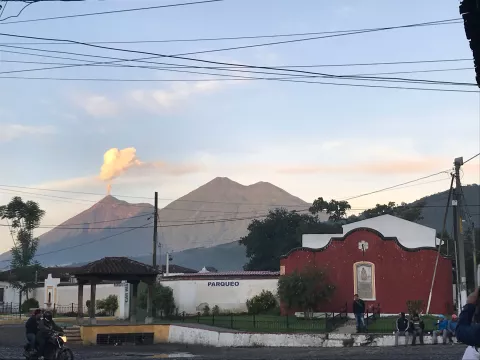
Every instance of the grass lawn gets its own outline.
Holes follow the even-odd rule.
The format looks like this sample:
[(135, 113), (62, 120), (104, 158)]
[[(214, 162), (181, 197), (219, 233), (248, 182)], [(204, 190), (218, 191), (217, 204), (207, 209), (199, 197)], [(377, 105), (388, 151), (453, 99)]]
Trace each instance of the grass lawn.
[(326, 319), (318, 319), (306, 320), (297, 318), (293, 316), (288, 317), (276, 315), (232, 315), (218, 315), (216, 316), (210, 316), (188, 317), (184, 320), (178, 320), (174, 322), (195, 323), (244, 331), (257, 332), (311, 332), (318, 333), (326, 331)]

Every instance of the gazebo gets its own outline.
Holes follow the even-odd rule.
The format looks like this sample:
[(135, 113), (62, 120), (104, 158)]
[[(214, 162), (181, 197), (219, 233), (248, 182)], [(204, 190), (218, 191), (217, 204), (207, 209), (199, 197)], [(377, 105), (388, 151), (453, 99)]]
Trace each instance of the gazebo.
[(155, 282), (159, 273), (157, 269), (149, 265), (129, 259), (125, 257), (105, 257), (105, 258), (92, 262), (71, 272), (77, 280), (78, 286), (78, 321), (80, 324), (83, 320), (83, 288), (85, 284), (90, 284), (91, 293), (90, 297), (89, 316), (89, 324), (93, 325), (96, 324), (95, 310), (96, 298), (96, 285), (104, 281), (125, 281), (132, 285), (132, 296), (130, 306), (130, 322), (136, 324), (136, 314), (138, 290), (138, 284), (142, 281), (148, 285), (147, 309), (147, 316), (144, 323), (150, 323), (153, 321), (152, 310), (152, 302)]

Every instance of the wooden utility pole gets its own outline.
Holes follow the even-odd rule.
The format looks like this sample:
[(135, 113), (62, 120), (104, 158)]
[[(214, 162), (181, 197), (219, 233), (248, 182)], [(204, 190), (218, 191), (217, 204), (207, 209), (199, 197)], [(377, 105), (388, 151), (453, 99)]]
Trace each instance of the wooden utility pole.
[(457, 246), (457, 267), (460, 281), (458, 285), (460, 297), (458, 307), (461, 310), (466, 303), (467, 297), (465, 254), (465, 247), (462, 226), (462, 220), (460, 215), (461, 205), (461, 192), (460, 169), (463, 164), (463, 157), (459, 157), (454, 160), (456, 185), (454, 195), (454, 199), (452, 203), (453, 207), (453, 220), (454, 240)]
[(152, 264), (155, 269), (157, 266), (157, 250), (158, 244), (157, 246), (158, 240), (158, 234), (157, 230), (158, 218), (158, 192), (155, 192), (154, 201), (154, 218), (153, 239), (153, 253)]

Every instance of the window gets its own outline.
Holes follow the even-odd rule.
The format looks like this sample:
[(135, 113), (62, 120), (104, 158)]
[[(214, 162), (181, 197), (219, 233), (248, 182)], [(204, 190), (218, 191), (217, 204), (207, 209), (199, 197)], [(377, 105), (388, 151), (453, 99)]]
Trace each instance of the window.
[(4, 288), (0, 288), (0, 303), (3, 303), (4, 301), (4, 294), (5, 290)]

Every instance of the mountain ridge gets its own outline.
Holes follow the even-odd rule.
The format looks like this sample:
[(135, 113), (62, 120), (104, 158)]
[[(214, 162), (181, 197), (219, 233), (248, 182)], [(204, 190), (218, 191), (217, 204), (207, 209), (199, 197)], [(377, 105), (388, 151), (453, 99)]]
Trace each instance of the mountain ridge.
[[(220, 270), (240, 270), (246, 261), (245, 247), (238, 245), (238, 240), (247, 233), (247, 228), (252, 219), (265, 217), (269, 209), (282, 206), (292, 210), (307, 210), (310, 204), (278, 187), (268, 182), (259, 182), (249, 185), (243, 185), (227, 178), (218, 177), (170, 203), (159, 211), (158, 241), (163, 246), (156, 251), (159, 255), (158, 263), (163, 263), (166, 250), (173, 254), (175, 264), (194, 269), (200, 269), (204, 266), (212, 266)], [(50, 265), (88, 262), (106, 256), (125, 256), (148, 263), (151, 263), (152, 241), (152, 224), (153, 206), (147, 203), (134, 204), (107, 195), (88, 209), (65, 221), (59, 226), (42, 235), (37, 259), (45, 265)], [(415, 200), (413, 204), (425, 199), (426, 205), (422, 212), (424, 219), (419, 224), (441, 230), (448, 191), (444, 191)], [(480, 186), (474, 185), (463, 186), (463, 191), (476, 226), (480, 226)], [(447, 231), (451, 231), (451, 213), (448, 214)], [(0, 260), (8, 260), (9, 253), (0, 254)], [(325, 214), (321, 214), (323, 220), (327, 220)], [(146, 224), (151, 227), (141, 227)]]
[[(158, 239), (162, 247), (158, 252), (179, 252), (197, 248), (204, 249), (237, 241), (247, 233), (247, 227), (253, 218), (261, 218), (267, 215), (269, 210), (283, 205), (289, 209), (306, 210), (310, 205), (301, 199), (272, 184), (265, 182), (259, 182), (249, 185), (243, 185), (225, 177), (217, 177), (170, 203), (159, 211), (158, 228)], [(61, 263), (85, 261), (106, 256), (142, 256), (151, 252), (152, 240), (152, 218), (154, 207), (150, 204), (132, 204), (108, 195), (88, 209), (65, 221), (55, 228), (41, 235), (39, 239), (38, 260), (46, 264)], [(8, 253), (0, 255), (0, 261), (8, 258)]]

